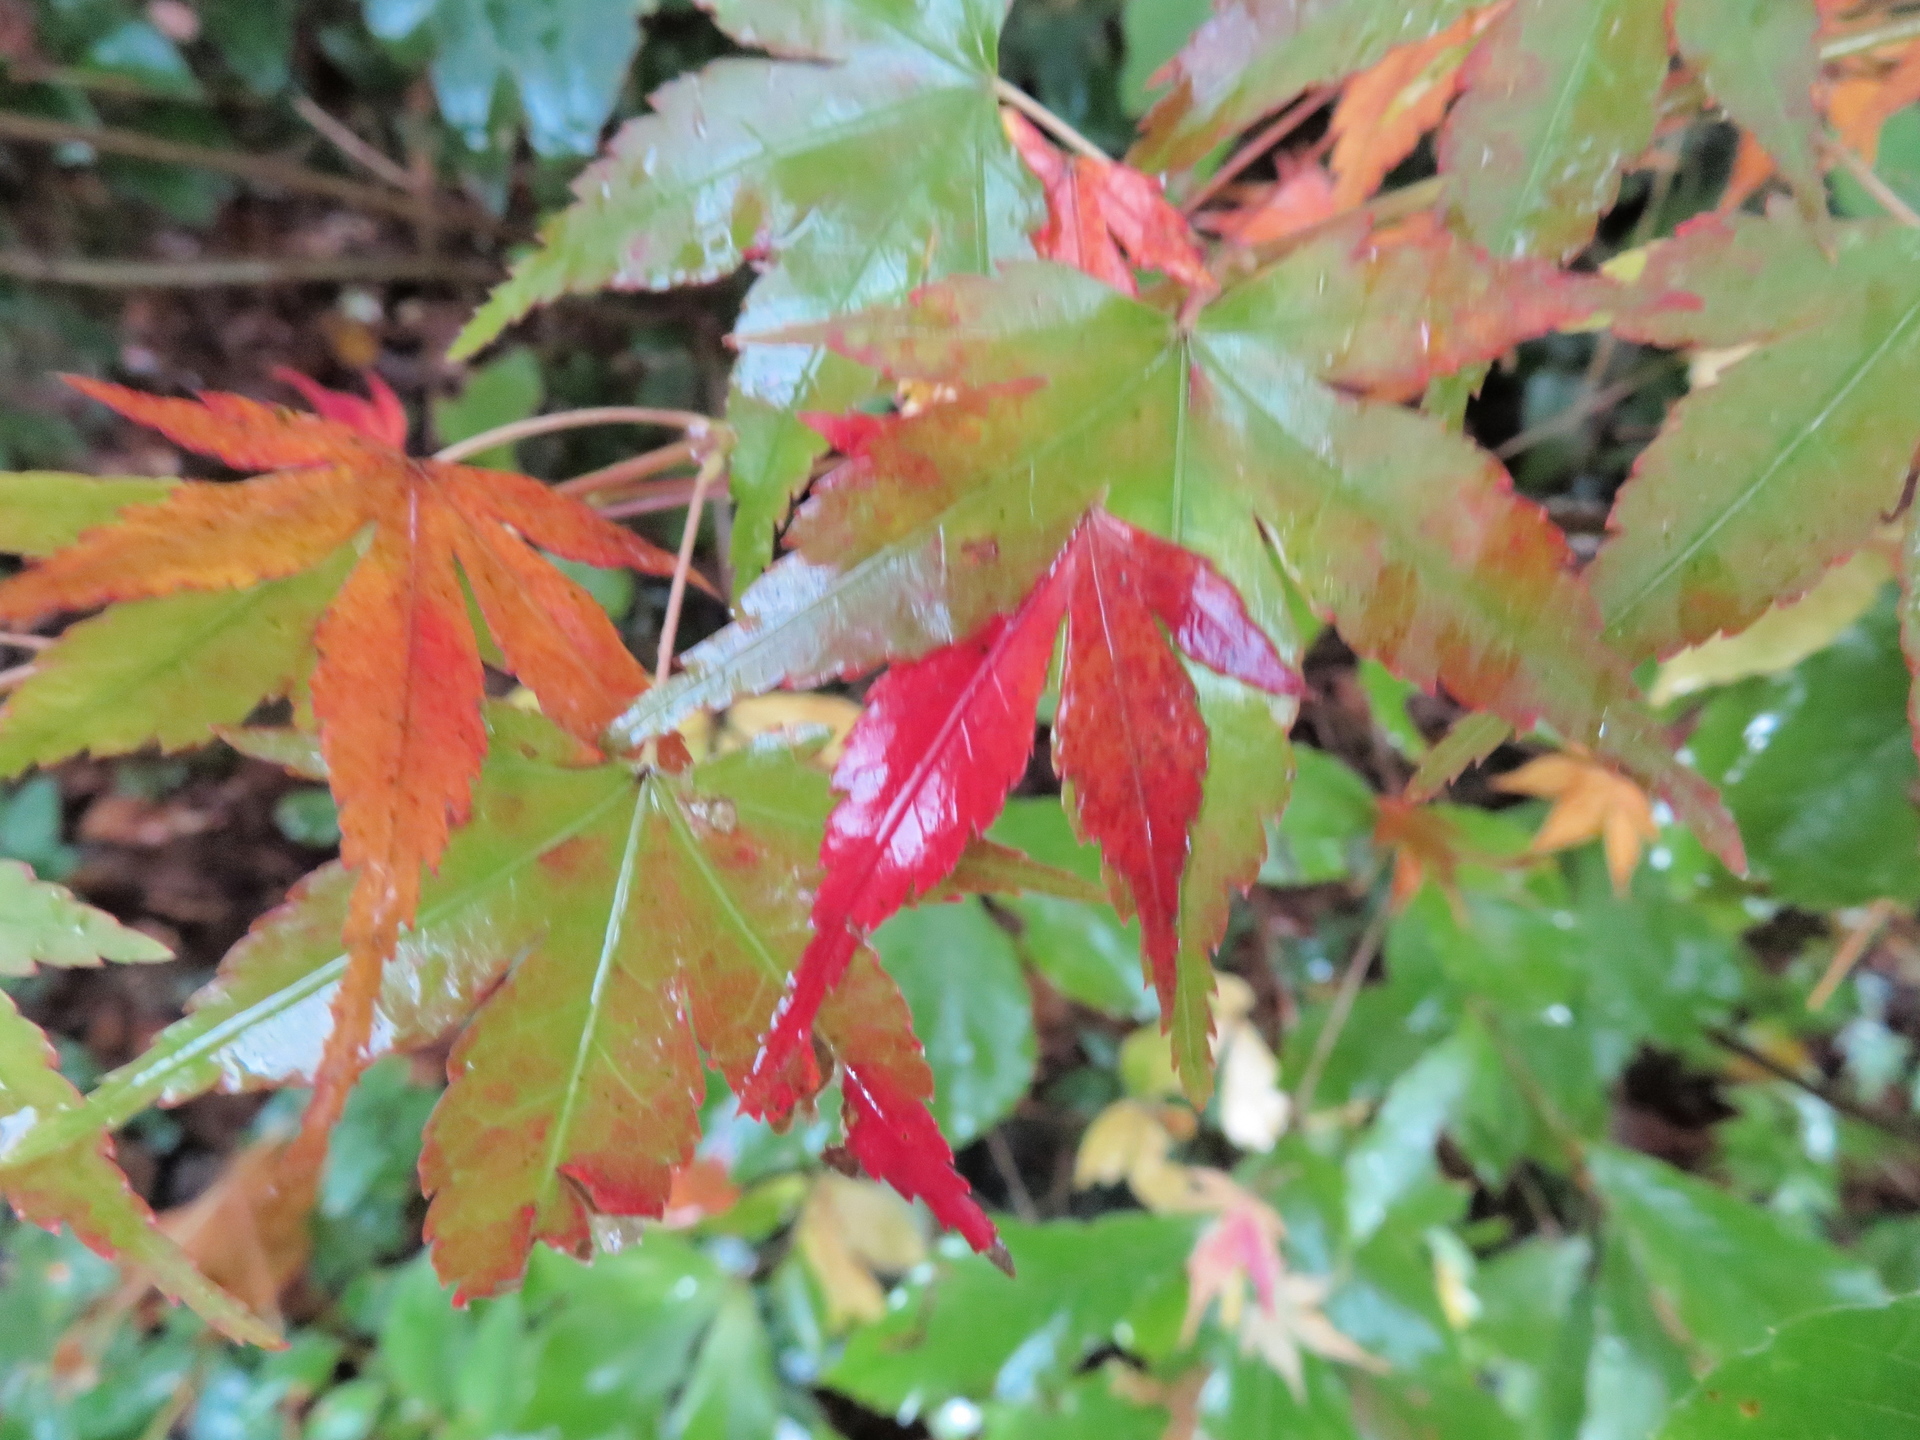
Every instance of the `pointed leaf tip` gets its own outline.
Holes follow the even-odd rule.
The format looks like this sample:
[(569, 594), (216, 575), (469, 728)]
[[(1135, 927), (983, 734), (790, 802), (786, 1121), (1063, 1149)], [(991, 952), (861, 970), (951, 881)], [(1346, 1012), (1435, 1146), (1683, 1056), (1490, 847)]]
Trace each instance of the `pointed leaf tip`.
[(323, 387), (306, 375), (287, 366), (276, 366), (270, 373), (274, 378), (296, 390), (321, 417), (349, 427), (377, 442), (395, 449), (405, 449), (409, 422), (398, 398), (378, 372), (368, 369), (365, 374), (371, 400)]

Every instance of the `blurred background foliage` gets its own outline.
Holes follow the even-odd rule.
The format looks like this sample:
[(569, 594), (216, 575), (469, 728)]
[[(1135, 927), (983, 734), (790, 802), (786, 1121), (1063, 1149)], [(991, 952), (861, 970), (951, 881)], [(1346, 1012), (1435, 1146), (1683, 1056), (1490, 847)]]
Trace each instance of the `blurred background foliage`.
[[(1920, 1288), (1920, 811), (1885, 559), (1867, 555), (1771, 627), (1649, 677), (1742, 822), (1755, 876), (1739, 883), (1665, 822), (1622, 891), (1594, 846), (1530, 857), (1547, 804), (1493, 788), (1531, 752), (1512, 744), (1411, 829), (1389, 800), (1455, 714), (1321, 636), (1295, 746), (1296, 793), (1222, 953), (1223, 1084), (1203, 1116), (1180, 1104), (1132, 929), (1104, 906), (1044, 896), (933, 907), (900, 916), (878, 938), (936, 1068), (939, 1118), (971, 1180), (1003, 1215), (1016, 1281), (931, 1235), (917, 1211), (836, 1169), (830, 1120), (777, 1135), (732, 1116), (717, 1084), (702, 1158), (667, 1226), (608, 1227), (593, 1265), (541, 1252), (522, 1293), (456, 1311), (419, 1253), (418, 1140), (443, 1057), (384, 1063), (357, 1092), (333, 1147), (310, 1264), (283, 1288), (268, 1238), (249, 1232), (248, 1156), (284, 1137), (303, 1097), (211, 1098), (140, 1120), (118, 1140), (129, 1174), (197, 1250), (281, 1301), (291, 1344), (276, 1355), (227, 1348), (64, 1237), (11, 1227), (0, 1260), (0, 1440), (363, 1440), (363, 1436), (758, 1437), (1408, 1437), (1618, 1440), (1726, 1434), (1694, 1380), (1800, 1316)], [(0, 0), (0, 465), (146, 473), (180, 460), (72, 403), (48, 372), (110, 373), (154, 387), (255, 390), (275, 362), (339, 383), (377, 363), (441, 444), (543, 408), (614, 402), (718, 408), (740, 284), (555, 307), (479, 368), (448, 365), (446, 341), (602, 137), (658, 84), (728, 49), (687, 0)], [(140, 1052), (249, 923), (338, 842), (327, 792), (223, 750), (172, 761), (74, 762), (0, 798), (0, 848), (176, 947), (177, 964), (7, 982), (81, 1085)], [(1467, 421), (1590, 556), (1614, 491), (1672, 399), (1711, 379), (1710, 362), (1577, 333), (1526, 345), (1495, 369)], [(1018, 0), (1003, 43), (1004, 73), (1114, 153), (1124, 148), (1158, 66), (1206, 11), (1200, 0)], [(1590, 260), (1642, 245), (1716, 201), (1732, 155), (1731, 131), (1696, 125), (1629, 180)], [(994, 837), (1093, 879), (1098, 866), (1040, 783), (1009, 809)], [(630, 454), (625, 438), (598, 430), (529, 441), (489, 460), (551, 478)], [(641, 654), (651, 652), (663, 587), (582, 572)], [(1920, 204), (1920, 109), (1888, 123), (1876, 163), (1894, 191)], [(1266, 1263), (1286, 1297), (1286, 1327), (1259, 1331), (1233, 1293)], [(1775, 1343), (1842, 1355), (1856, 1332), (1803, 1320)], [(241, 258), (267, 266), (268, 286), (214, 286), (210, 268)], [(1831, 198), (1842, 214), (1873, 206), (1845, 177)]]

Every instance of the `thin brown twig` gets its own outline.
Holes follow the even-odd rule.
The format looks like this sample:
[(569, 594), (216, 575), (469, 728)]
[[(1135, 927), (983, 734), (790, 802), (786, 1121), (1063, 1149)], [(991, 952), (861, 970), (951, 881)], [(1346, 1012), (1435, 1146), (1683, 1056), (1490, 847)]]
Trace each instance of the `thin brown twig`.
[(1002, 102), (1019, 111), (1068, 147), (1087, 157), (1105, 161), (1110, 160), (1103, 150), (1036, 99), (1004, 79), (995, 79), (994, 93)]
[(678, 465), (692, 463), (698, 458), (693, 442), (684, 439), (638, 456), (614, 463), (569, 479), (554, 487), (557, 492), (578, 497), (615, 488), (659, 474)]
[(409, 281), (480, 285), (495, 283), (503, 273), (498, 265), (483, 261), (466, 261), (429, 255), (362, 258), (224, 258), (182, 262), (101, 259), (46, 255), (0, 248), (0, 276), (26, 282), (112, 290), (151, 289), (269, 288), (303, 284), (374, 284)]
[(996, 1127), (988, 1132), (985, 1138), (990, 1158), (1007, 1189), (1009, 1201), (1017, 1217), (1024, 1223), (1035, 1224), (1042, 1218), (1031, 1194), (1019, 1173), (1015, 1158), (1000, 1129)]
[(1860, 923), (1849, 930), (1836, 950), (1826, 970), (1807, 998), (1805, 1004), (1809, 1013), (1822, 1010), (1838, 988), (1852, 971), (1884, 928), (1899, 912), (1899, 906), (1888, 898), (1873, 901)]
[(701, 413), (686, 410), (635, 406), (605, 406), (555, 412), (501, 425), (442, 448), (432, 458), (450, 464), (501, 446), (544, 435), (593, 426), (624, 424), (683, 430), (695, 441), (704, 440), (714, 428), (714, 421)]
[(1846, 58), (1891, 44), (1920, 37), (1920, 14), (1910, 14), (1902, 18), (1831, 38), (1820, 46), (1819, 52), (1822, 62)]
[[(140, 132), (60, 121), (0, 111), (0, 139), (52, 145), (81, 142), (103, 153), (224, 173), (263, 187), (325, 196), (351, 206), (411, 220), (418, 218), (421, 202), (416, 194), (398, 194), (388, 188), (314, 170), (283, 159), (178, 142)], [(505, 233), (505, 225), (471, 206), (462, 206), (448, 217), (469, 229), (495, 235)]]
[(1910, 1116), (1895, 1114), (1857, 1100), (1825, 1080), (1807, 1076), (1746, 1043), (1730, 1032), (1714, 1027), (1706, 1032), (1717, 1045), (1751, 1064), (1823, 1101), (1835, 1110), (1889, 1134), (1912, 1143), (1920, 1143), (1920, 1122)]
[(1518, 433), (1495, 449), (1494, 456), (1504, 461), (1529, 449), (1543, 441), (1571, 429), (1586, 419), (1630, 397), (1667, 369), (1665, 361), (1638, 369), (1620, 381), (1598, 390), (1590, 391), (1560, 411)]
[(1872, 197), (1892, 218), (1909, 227), (1920, 228), (1920, 214), (1892, 189), (1858, 153), (1834, 136), (1827, 137), (1827, 151)]
[(664, 684), (670, 675), (679, 624), (706, 492), (724, 470), (728, 462), (728, 448), (717, 444), (704, 455), (688, 503), (687, 513), (662, 623), (655, 677), (655, 684)]
[(0, 647), (7, 647), (36, 652), (43, 651), (56, 643), (56, 638), (25, 633), (0, 631)]
[(1303, 94), (1271, 123), (1238, 149), (1180, 208), (1189, 216), (1203, 206), (1262, 156), (1287, 138), (1325, 103), (1331, 93), (1330, 87), (1316, 87)]
[[(690, 503), (697, 481), (694, 477), (657, 482), (643, 488), (640, 493), (595, 506), (598, 513), (607, 520), (621, 520), (681, 508)], [(708, 499), (717, 505), (719, 496), (709, 494)]]
[(419, 178), (366, 141), (347, 125), (304, 94), (296, 94), (291, 104), (295, 113), (343, 155), (352, 160), (377, 178), (416, 198), (422, 193)]
[(1388, 905), (1379, 904), (1354, 949), (1328, 1015), (1295, 1093), (1294, 1113), (1303, 1120), (1309, 1115), (1315, 1092), (1356, 1001), (1359, 991), (1383, 941), (1388, 917)]

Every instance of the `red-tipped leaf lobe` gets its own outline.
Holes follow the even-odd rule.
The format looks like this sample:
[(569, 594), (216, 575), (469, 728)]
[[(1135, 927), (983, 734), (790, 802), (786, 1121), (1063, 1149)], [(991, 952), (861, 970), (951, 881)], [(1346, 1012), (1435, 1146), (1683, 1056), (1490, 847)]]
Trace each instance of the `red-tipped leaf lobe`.
[(1077, 829), (1101, 846), (1107, 870), (1125, 883), (1113, 899), (1140, 915), (1144, 949), (1165, 1013), (1172, 1014), (1179, 944), (1179, 896), (1193, 820), (1199, 811), (1207, 762), (1207, 735), (1192, 682), (1168, 639), (1206, 666), (1274, 694), (1301, 694), (1301, 684), (1246, 612), (1237, 595), (1200, 557), (1095, 510), (1087, 518), (1072, 543), (1066, 662), (1052, 750), (1056, 767), (1069, 788)]
[(1179, 880), (1206, 761), (1206, 737), (1191, 684), (1167, 637), (1200, 663), (1273, 694), (1300, 694), (1301, 686), (1225, 580), (1197, 555), (1093, 510), (1012, 618), (995, 618), (969, 639), (889, 671), (874, 687), (837, 768), (834, 783), (844, 797), (830, 818), (821, 854), (825, 874), (813, 910), (814, 933), (740, 1097), (751, 1114), (781, 1115), (814, 1079), (806, 1040), (815, 1018), (857, 947), (883, 920), (948, 875), (968, 842), (990, 825), (1026, 766), (1040, 691), (1061, 619), (1070, 615), (1067, 670), (1055, 750), (1063, 777), (1074, 783), (1082, 832), (1100, 841), (1127, 890), (1117, 898), (1141, 911), (1155, 976), (1170, 997), (1176, 958)]
[(821, 1007), (816, 1033), (842, 1067), (844, 1123), (850, 1147), (870, 1176), (890, 1184), (909, 1198), (922, 1198), (940, 1224), (959, 1232), (975, 1250), (993, 1255), (999, 1249), (998, 1233), (955, 1168), (952, 1153), (926, 1106), (934, 1094), (933, 1075), (914, 1032), (905, 999), (871, 950), (862, 946), (854, 956), (844, 979)]
[(278, 366), (271, 372), (273, 377), (297, 391), (317, 414), (326, 419), (346, 426), (390, 448), (404, 449), (408, 430), (407, 417), (398, 397), (377, 372), (366, 371), (370, 400), (323, 387), (307, 376), (286, 366)]
[(821, 850), (824, 875), (813, 909), (814, 934), (741, 1095), (742, 1107), (754, 1114), (780, 1113), (792, 1102), (787, 1080), (796, 1055), (803, 1056), (815, 1017), (861, 940), (901, 906), (936, 886), (954, 866), (968, 841), (986, 830), (1022, 773), (1031, 750), (1037, 706), (1064, 607), (1063, 558), (1010, 618), (996, 617), (972, 637), (890, 671), (875, 684), (847, 742), (833, 780), (843, 797), (830, 818)]

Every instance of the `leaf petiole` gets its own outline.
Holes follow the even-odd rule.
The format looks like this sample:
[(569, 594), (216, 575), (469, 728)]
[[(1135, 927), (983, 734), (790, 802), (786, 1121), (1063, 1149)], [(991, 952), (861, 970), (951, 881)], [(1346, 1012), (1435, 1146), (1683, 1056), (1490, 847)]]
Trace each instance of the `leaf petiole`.
[(696, 443), (703, 441), (721, 428), (709, 417), (694, 411), (632, 406), (588, 407), (532, 417), (492, 428), (440, 449), (432, 458), (445, 463), (454, 463), (497, 447), (538, 436), (600, 425), (628, 424), (682, 430)]
[(1070, 149), (1089, 158), (1111, 163), (1111, 158), (1099, 147), (1039, 101), (1004, 79), (996, 78), (993, 85), (994, 93), (1000, 101), (1023, 114)]

